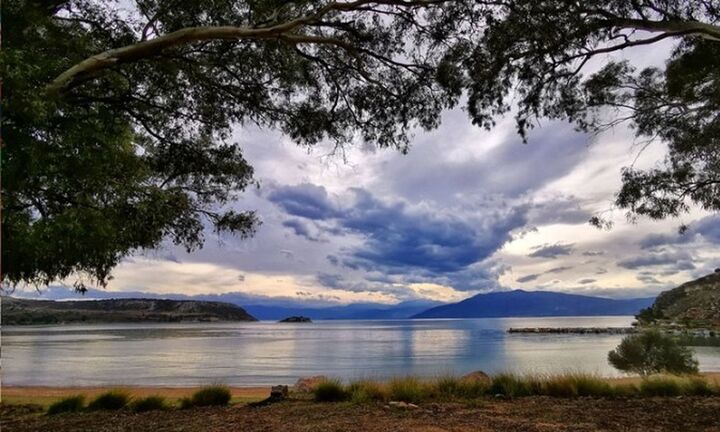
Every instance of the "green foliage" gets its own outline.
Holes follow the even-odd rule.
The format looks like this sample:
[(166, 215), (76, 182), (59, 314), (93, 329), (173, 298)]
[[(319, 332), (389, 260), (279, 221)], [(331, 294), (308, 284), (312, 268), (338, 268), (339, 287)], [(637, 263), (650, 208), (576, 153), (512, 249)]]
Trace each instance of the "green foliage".
[[(2, 165), (2, 277), (5, 284), (29, 283), (44, 284), (76, 274), (105, 285), (113, 267), (133, 250), (156, 247), (166, 238), (191, 250), (202, 246), (204, 225), (248, 237), (260, 221), (252, 211), (231, 209), (229, 205), (253, 182), (253, 172), (232, 136), (232, 125), (255, 125), (279, 130), (301, 145), (313, 145), (326, 139), (340, 146), (359, 141), (406, 151), (413, 131), (438, 127), (442, 111), (465, 99), (472, 123), (491, 129), (499, 116), (515, 111), (517, 128), (524, 139), (537, 118), (573, 121), (581, 131), (601, 132), (626, 118), (639, 138), (655, 138), (668, 145), (665, 162), (649, 170), (625, 169), (616, 204), (633, 216), (660, 218), (682, 214), (695, 204), (710, 212), (720, 210), (720, 100), (717, 96), (720, 85), (720, 11), (712, 2), (651, 0), (640, 2), (598, 0), (594, 2), (513, 0), (506, 4), (468, 0), (445, 2), (383, 1), (379, 8), (360, 3), (199, 0), (168, 7), (161, 2), (131, 1), (120, 11), (104, 2), (51, 2), (7, 0), (2, 3), (3, 47), (0, 57), (0, 74), (3, 78), (3, 140)], [(599, 55), (673, 37), (679, 41), (663, 67), (638, 70), (627, 61), (612, 62), (589, 76), (582, 76), (584, 64)], [(190, 28), (201, 28), (190, 37), (170, 38)], [(656, 40), (635, 31), (653, 27)], [(228, 27), (239, 33), (228, 38)]]
[(389, 393), (386, 387), (377, 381), (369, 380), (359, 380), (351, 383), (348, 387), (348, 391), (351, 401), (358, 403), (364, 403), (378, 401), (387, 401), (389, 398)]
[(663, 372), (677, 374), (698, 373), (698, 364), (689, 348), (682, 346), (672, 337), (656, 330), (649, 330), (625, 337), (617, 348), (608, 354), (609, 363), (621, 371), (638, 373), (644, 375)]
[(389, 396), (392, 401), (400, 401), (412, 403), (417, 403), (421, 402), (429, 397), (431, 388), (428, 384), (415, 377), (408, 376), (408, 377), (393, 378), (388, 384)]
[(160, 396), (146, 396), (148, 397), (134, 399), (130, 405), (131, 409), (135, 412), (144, 412), (158, 410), (166, 410), (170, 407), (167, 404), (165, 397)]
[(509, 397), (517, 397), (526, 396), (532, 394), (532, 383), (530, 380), (511, 374), (504, 373), (493, 377), (489, 391), (493, 394), (497, 394)]
[(87, 409), (91, 411), (104, 410), (118, 410), (126, 407), (130, 401), (130, 397), (128, 393), (122, 391), (112, 390), (107, 392), (106, 392), (99, 395), (88, 404)]
[(678, 380), (667, 377), (651, 377), (643, 380), (640, 385), (640, 393), (645, 396), (661, 396), (668, 397), (683, 395), (683, 389)]
[(313, 390), (313, 395), (315, 400), (321, 402), (338, 402), (347, 400), (350, 396), (340, 381), (335, 379), (328, 379), (319, 383)]
[(201, 388), (193, 394), (190, 399), (185, 399), (181, 400), (181, 408), (215, 406), (226, 406), (230, 402), (231, 396), (230, 390), (227, 386), (219, 385), (212, 385)]
[(459, 378), (451, 376), (444, 376), (437, 379), (432, 385), (433, 398), (445, 399), (449, 400), (458, 399), (472, 399), (480, 397), (488, 393), (489, 388), (489, 384), (483, 381), (470, 379)]
[(67, 397), (53, 403), (48, 407), (47, 412), (48, 415), (55, 415), (65, 413), (78, 412), (83, 410), (84, 406), (85, 397), (81, 395), (77, 395), (75, 396)]

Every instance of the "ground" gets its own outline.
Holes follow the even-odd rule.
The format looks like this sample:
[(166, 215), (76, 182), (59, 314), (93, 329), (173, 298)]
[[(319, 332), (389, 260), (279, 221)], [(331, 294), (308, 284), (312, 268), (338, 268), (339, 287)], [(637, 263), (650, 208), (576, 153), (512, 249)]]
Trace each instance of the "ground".
[(134, 414), (126, 411), (67, 414), (50, 417), (21, 405), (3, 405), (0, 409), (0, 429), (5, 432), (45, 431), (62, 432), (74, 431), (153, 432), (177, 431), (197, 432), (324, 431), (332, 432), (355, 431), (483, 432), (498, 431), (506, 432), (611, 431), (636, 432), (720, 431), (720, 397), (707, 397), (611, 399), (528, 397), (514, 400), (483, 399), (469, 403), (427, 403), (413, 409), (390, 408), (381, 404), (356, 405), (349, 403), (316, 403), (308, 401), (291, 401), (255, 408), (244, 405), (225, 408), (208, 408)]

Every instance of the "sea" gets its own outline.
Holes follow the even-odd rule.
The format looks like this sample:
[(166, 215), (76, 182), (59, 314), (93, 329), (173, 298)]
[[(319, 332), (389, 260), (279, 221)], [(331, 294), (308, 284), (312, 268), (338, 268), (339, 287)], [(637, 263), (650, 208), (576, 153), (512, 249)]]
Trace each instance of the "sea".
[[(576, 317), (339, 321), (318, 321), (311, 323), (244, 322), (238, 323), (104, 324), (100, 325), (2, 326), (2, 386), (108, 386), (117, 385), (178, 387), (220, 383), (235, 386), (261, 386), (293, 383), (300, 377), (320, 375), (347, 380), (366, 378), (382, 379), (408, 375), (434, 377), (450, 374), (460, 375), (479, 370), (488, 373), (550, 374), (570, 372), (583, 372), (606, 376), (622, 375), (608, 364), (607, 355), (622, 339), (622, 335), (537, 334), (508, 334), (507, 329), (513, 327), (627, 327), (633, 320), (632, 316), (610, 317)], [(702, 371), (720, 371), (720, 347), (693, 347)]]

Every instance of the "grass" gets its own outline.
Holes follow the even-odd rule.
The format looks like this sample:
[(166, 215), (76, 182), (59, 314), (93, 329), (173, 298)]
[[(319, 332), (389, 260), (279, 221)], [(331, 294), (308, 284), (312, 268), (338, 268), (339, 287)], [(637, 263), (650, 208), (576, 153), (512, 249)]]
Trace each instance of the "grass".
[(347, 400), (350, 396), (350, 392), (346, 390), (340, 381), (335, 379), (328, 379), (319, 383), (313, 390), (313, 396), (315, 401), (322, 402), (338, 402)]
[(135, 412), (144, 412), (156, 410), (165, 410), (170, 409), (165, 398), (161, 396), (157, 396), (153, 395), (133, 400), (130, 405), (131, 409)]
[(428, 401), (470, 401), (485, 397), (500, 396), (511, 398), (530, 396), (545, 396), (561, 398), (587, 397), (606, 398), (670, 396), (703, 396), (720, 395), (720, 386), (709, 382), (701, 377), (660, 375), (645, 378), (637, 385), (632, 383), (618, 382), (590, 374), (574, 373), (555, 375), (516, 375), (508, 373), (501, 373), (486, 381), (468, 380), (451, 376), (443, 376), (430, 381), (411, 376), (393, 379), (386, 382), (364, 379), (344, 385), (339, 380), (329, 380), (321, 384), (314, 393), (314, 399), (319, 402), (332, 402), (348, 400), (359, 403), (398, 401), (417, 403)]
[(77, 412), (83, 410), (84, 406), (85, 398), (83, 395), (77, 395), (64, 398), (53, 403), (48, 407), (47, 412), (48, 415), (55, 415), (63, 413)]
[(106, 410), (118, 410), (126, 407), (129, 403), (131, 398), (127, 392), (115, 390), (109, 391), (99, 395), (88, 404), (87, 408), (89, 411)]
[(230, 401), (232, 396), (229, 387), (222, 385), (212, 385), (201, 388), (197, 391), (189, 398), (185, 398), (181, 399), (180, 404), (181, 409), (182, 408), (216, 406), (226, 406)]

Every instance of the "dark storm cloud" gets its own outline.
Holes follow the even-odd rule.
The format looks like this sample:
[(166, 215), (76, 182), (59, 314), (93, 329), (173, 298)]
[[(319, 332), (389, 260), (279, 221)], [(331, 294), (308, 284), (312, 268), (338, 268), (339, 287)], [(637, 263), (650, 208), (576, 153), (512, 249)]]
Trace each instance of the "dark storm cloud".
[(283, 226), (291, 229), (294, 233), (294, 234), (305, 238), (311, 241), (319, 241), (316, 235), (313, 234), (311, 228), (309, 224), (299, 219), (292, 219), (282, 222)]
[(597, 256), (601, 256), (605, 254), (605, 251), (595, 251), (589, 250), (591, 251), (586, 251), (581, 254), (584, 256), (588, 256), (592, 257)]
[(415, 267), (434, 273), (455, 272), (463, 269), (474, 263), (489, 257), (510, 239), (510, 231), (524, 225), (526, 220), (523, 212), (516, 211), (493, 220), (484, 226), (478, 226), (455, 216), (428, 211), (414, 211), (403, 203), (387, 203), (376, 198), (366, 191), (357, 189), (354, 192), (356, 196), (355, 204), (344, 213), (339, 223), (348, 230), (364, 235), (366, 239), (364, 246), (355, 249), (350, 253), (351, 260), (362, 266), (394, 268), (400, 270)]
[(535, 248), (536, 250), (528, 255), (529, 257), (538, 258), (545, 258), (554, 259), (560, 256), (564, 256), (572, 254), (574, 248), (574, 244), (563, 244), (557, 243), (553, 245), (547, 245), (539, 246)]
[(659, 252), (651, 252), (640, 256), (634, 257), (619, 261), (617, 265), (623, 268), (630, 269), (635, 269), (647, 267), (662, 266), (667, 266), (677, 270), (692, 270), (696, 266), (692, 263), (693, 258), (689, 253), (681, 251), (661, 251)]
[(651, 249), (659, 246), (691, 243), (698, 239), (703, 239), (714, 244), (720, 244), (720, 216), (712, 215), (704, 218), (690, 225), (684, 233), (666, 234), (651, 234), (641, 240), (640, 245), (642, 249)]
[[(340, 256), (327, 257), (331, 264), (340, 264), (353, 270), (378, 271), (390, 274), (419, 274), (425, 282), (446, 274), (466, 271), (471, 266), (488, 258), (510, 240), (512, 231), (526, 224), (527, 206), (501, 209), (489, 209), (474, 220), (449, 212), (444, 208), (422, 207), (414, 208), (401, 201), (387, 201), (378, 198), (366, 190), (357, 188), (351, 189), (346, 206), (333, 202), (322, 187), (305, 184), (294, 187), (281, 187), (270, 193), (270, 198), (287, 213), (313, 220), (324, 219), (324, 225), (318, 229), (339, 231), (343, 234), (358, 235), (362, 240), (362, 245), (345, 248)], [(306, 234), (298, 224), (292, 224), (291, 228), (301, 235)]]
[(279, 206), (287, 213), (291, 215), (316, 220), (322, 220), (334, 217), (336, 215), (336, 211), (332, 204), (324, 187), (306, 183), (293, 186), (284, 186), (275, 188), (268, 196), (268, 199)]
[(328, 288), (336, 289), (341, 288), (341, 283), (343, 280), (342, 276), (337, 274), (320, 273), (316, 277), (319, 283), (324, 286)]
[(516, 282), (523, 283), (533, 281), (539, 278), (540, 275), (538, 274), (532, 274), (522, 277), (516, 279)]

